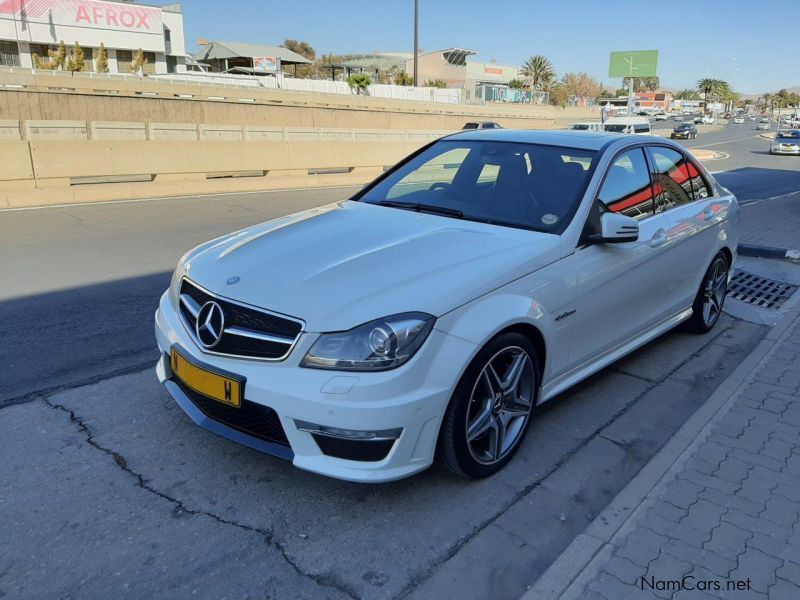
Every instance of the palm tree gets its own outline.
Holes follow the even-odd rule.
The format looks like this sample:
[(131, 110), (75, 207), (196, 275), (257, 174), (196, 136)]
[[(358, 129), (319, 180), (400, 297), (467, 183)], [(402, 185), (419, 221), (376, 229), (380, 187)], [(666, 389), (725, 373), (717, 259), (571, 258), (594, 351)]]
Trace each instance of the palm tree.
[(533, 88), (541, 88), (552, 82), (557, 77), (550, 60), (542, 55), (534, 55), (527, 60), (522, 64), (521, 74), (529, 79)]
[(731, 91), (731, 87), (726, 81), (710, 78), (705, 78), (697, 81), (697, 89), (706, 95), (706, 100), (713, 96), (718, 97), (727, 95)]

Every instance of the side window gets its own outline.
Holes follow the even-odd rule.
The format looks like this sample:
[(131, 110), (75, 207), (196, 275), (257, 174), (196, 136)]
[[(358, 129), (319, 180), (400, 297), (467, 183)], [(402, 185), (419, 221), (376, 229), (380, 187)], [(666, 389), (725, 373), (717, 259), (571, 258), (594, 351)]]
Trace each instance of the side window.
[(691, 184), (694, 200), (706, 198), (712, 195), (711, 189), (709, 185), (691, 160), (687, 160), (686, 163)]
[(617, 157), (609, 169), (599, 194), (599, 200), (607, 210), (640, 219), (653, 215), (654, 210), (652, 190), (649, 171), (643, 150), (639, 148), (624, 153)]
[(684, 155), (674, 150), (662, 147), (651, 147), (650, 149), (655, 168), (654, 181), (656, 208), (656, 212), (662, 212), (674, 207), (690, 203), (693, 199), (687, 161)]
[(635, 124), (634, 127), (634, 133), (641, 134), (649, 133), (651, 132), (651, 128), (649, 124)]

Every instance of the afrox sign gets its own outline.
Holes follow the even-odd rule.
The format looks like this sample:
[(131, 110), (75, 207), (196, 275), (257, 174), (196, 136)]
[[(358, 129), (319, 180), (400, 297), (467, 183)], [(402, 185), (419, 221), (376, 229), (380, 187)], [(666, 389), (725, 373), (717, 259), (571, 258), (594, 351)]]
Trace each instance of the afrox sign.
[(125, 3), (109, 2), (97, 0), (0, 0), (0, 18), (12, 18), (19, 23), (24, 31), (27, 24), (46, 24), (51, 27), (59, 25), (64, 26), (158, 34), (163, 35), (161, 12), (159, 8)]

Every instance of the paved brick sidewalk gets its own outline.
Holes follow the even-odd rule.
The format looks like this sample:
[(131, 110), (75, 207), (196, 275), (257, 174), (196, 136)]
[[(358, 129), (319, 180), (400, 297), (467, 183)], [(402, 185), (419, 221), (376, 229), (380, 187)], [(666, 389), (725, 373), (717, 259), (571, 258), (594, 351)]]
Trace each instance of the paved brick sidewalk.
[[(728, 412), (688, 449), (692, 457), (667, 478), (656, 497), (646, 500), (648, 507), (620, 542), (614, 542), (611, 556), (578, 595), (582, 598), (616, 600), (628, 598), (749, 598), (800, 599), (800, 318), (796, 318), (784, 337), (731, 404)], [(696, 588), (700, 582), (709, 582), (705, 591), (680, 589), (679, 581)]]
[(742, 206), (742, 243), (794, 249), (800, 249), (800, 196), (799, 192), (774, 200), (767, 200), (750, 203)]

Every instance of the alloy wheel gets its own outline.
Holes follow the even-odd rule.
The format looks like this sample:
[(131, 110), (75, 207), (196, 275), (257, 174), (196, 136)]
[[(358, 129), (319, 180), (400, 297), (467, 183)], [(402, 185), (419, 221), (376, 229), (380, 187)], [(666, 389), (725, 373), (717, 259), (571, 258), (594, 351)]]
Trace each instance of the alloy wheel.
[(709, 326), (713, 325), (720, 315), (727, 289), (727, 266), (722, 258), (717, 258), (713, 264), (704, 283), (703, 312), (703, 318), (706, 325)]
[(525, 350), (517, 346), (511, 346), (498, 351), (483, 367), (472, 389), (466, 420), (466, 437), (469, 450), (474, 460), (485, 465), (491, 465), (501, 460), (513, 450), (523, 435), (533, 404), (535, 380), (533, 362)]

